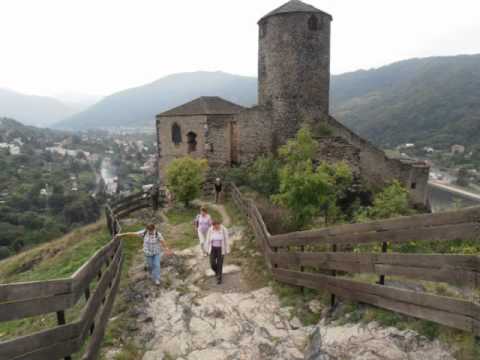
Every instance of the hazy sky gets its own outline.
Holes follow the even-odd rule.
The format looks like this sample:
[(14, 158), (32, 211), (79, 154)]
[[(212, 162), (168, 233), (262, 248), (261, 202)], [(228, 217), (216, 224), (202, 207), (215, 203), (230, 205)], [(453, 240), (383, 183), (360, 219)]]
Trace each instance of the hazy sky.
[[(284, 0), (18, 0), (0, 0), (0, 86), (31, 94), (51, 95), (69, 91), (104, 95), (127, 88), (144, 84), (171, 73), (201, 70), (219, 70), (239, 74), (257, 76), (257, 20), (271, 10), (283, 4)], [(311, 4), (333, 15), (332, 34), (332, 72), (337, 73), (379, 66), (406, 58), (471, 53), (480, 53), (480, 0), (306, 0)]]

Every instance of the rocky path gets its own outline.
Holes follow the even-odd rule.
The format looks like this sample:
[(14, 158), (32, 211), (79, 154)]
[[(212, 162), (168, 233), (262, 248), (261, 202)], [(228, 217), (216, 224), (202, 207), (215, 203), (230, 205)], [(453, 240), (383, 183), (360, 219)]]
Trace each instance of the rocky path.
[[(374, 323), (337, 326), (328, 324), (324, 321), (315, 326), (303, 326), (297, 318), (292, 315), (292, 308), (280, 306), (280, 301), (269, 287), (251, 291), (242, 283), (241, 269), (234, 265), (225, 266), (225, 274), (223, 285), (217, 285), (209, 269), (208, 258), (203, 256), (198, 245), (163, 260), (162, 267), (162, 288), (153, 287), (146, 301), (146, 311), (142, 313), (143, 330), (150, 340), (143, 360), (239, 360), (298, 359), (319, 360), (354, 359), (420, 360), (429, 359), (450, 360), (454, 358), (437, 342), (430, 342), (411, 331), (402, 331), (392, 328), (385, 329)], [(241, 242), (243, 228), (231, 227), (231, 240)], [(229, 225), (231, 221), (223, 206), (208, 204), (224, 216), (224, 224)], [(320, 306), (316, 311), (322, 311)]]

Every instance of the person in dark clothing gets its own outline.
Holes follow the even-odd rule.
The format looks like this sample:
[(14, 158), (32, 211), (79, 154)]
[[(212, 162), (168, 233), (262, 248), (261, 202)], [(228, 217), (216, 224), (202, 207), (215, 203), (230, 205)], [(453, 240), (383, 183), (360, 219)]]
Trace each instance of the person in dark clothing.
[(222, 183), (220, 178), (216, 178), (214, 186), (215, 186), (215, 203), (218, 203), (220, 199), (220, 195), (222, 191)]

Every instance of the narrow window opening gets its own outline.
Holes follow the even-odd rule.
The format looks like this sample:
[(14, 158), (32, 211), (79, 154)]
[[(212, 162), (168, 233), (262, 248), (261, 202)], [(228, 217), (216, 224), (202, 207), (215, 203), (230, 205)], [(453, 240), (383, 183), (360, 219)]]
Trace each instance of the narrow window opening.
[(171, 133), (172, 131), (172, 142), (176, 145), (180, 144), (182, 141), (181, 130), (180, 126), (176, 123), (175, 122), (172, 126)]
[(416, 184), (417, 186), (416, 182), (412, 182), (411, 185), (411, 189), (416, 189)]
[(189, 153), (194, 152), (196, 151), (197, 143), (196, 139), (197, 137), (196, 133), (192, 132), (189, 132), (187, 135), (188, 151)]
[(317, 31), (319, 29), (318, 18), (314, 15), (313, 15), (309, 18), (308, 23), (309, 30), (313, 31)]

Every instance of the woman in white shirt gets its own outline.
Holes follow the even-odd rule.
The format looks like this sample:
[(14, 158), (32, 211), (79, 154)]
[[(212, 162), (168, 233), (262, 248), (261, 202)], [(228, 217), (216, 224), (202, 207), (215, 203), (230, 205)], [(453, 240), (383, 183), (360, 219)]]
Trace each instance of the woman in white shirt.
[(208, 231), (212, 225), (212, 220), (210, 216), (206, 207), (201, 207), (200, 214), (196, 216), (194, 223), (195, 230), (197, 231), (201, 249), (206, 257), (208, 250), (206, 246), (206, 238)]
[(217, 280), (217, 284), (221, 284), (222, 280), (223, 262), (225, 255), (229, 253), (229, 246), (228, 231), (218, 220), (214, 220), (210, 228), (207, 233), (207, 238), (206, 240), (208, 252), (210, 255), (210, 264), (213, 271), (215, 272)]

